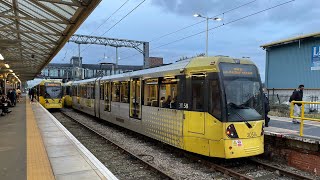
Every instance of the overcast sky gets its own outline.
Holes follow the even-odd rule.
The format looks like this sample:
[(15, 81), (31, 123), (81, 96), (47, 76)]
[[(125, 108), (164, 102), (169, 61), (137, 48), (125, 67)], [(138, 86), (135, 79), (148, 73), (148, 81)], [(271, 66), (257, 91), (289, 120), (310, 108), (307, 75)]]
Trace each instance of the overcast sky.
[[(110, 28), (134, 8), (144, 0), (129, 0), (118, 12), (111, 16), (126, 0), (103, 0), (100, 4), (79, 29), (76, 34), (90, 35), (107, 37), (145, 41), (150, 41), (150, 56), (163, 57), (165, 63), (170, 63), (174, 62), (183, 56), (193, 56), (197, 54), (205, 52), (205, 32), (180, 41), (176, 41), (178, 40), (206, 30), (206, 23), (202, 22), (191, 27), (160, 39), (156, 38), (204, 20), (193, 16), (193, 14), (198, 13), (204, 16), (223, 18), (223, 21), (209, 21), (209, 28), (213, 28), (209, 32), (209, 55), (224, 55), (234, 57), (249, 57), (258, 65), (263, 82), (265, 75), (265, 51), (259, 47), (266, 43), (287, 38), (319, 31), (320, 23), (320, 12), (319, 3), (315, 0), (297, 0), (235, 22), (229, 23), (233, 21), (254, 13), (282, 3), (288, 2), (290, 0), (174, 0), (147, 0), (119, 23), (111, 29)], [(96, 64), (102, 61), (115, 62), (115, 48), (93, 45), (82, 45), (81, 49), (87, 48), (81, 54), (84, 63)], [(137, 55), (137, 50), (121, 48), (119, 52), (120, 59), (118, 64), (133, 64), (131, 65), (143, 64), (143, 59), (142, 55)], [(78, 50), (76, 45), (72, 43), (67, 43), (52, 62), (57, 63), (69, 63), (71, 56), (78, 55)], [(247, 3), (249, 4), (232, 11), (228, 11)], [(162, 45), (170, 43), (172, 44), (162, 46)], [(107, 59), (103, 58), (105, 55)]]

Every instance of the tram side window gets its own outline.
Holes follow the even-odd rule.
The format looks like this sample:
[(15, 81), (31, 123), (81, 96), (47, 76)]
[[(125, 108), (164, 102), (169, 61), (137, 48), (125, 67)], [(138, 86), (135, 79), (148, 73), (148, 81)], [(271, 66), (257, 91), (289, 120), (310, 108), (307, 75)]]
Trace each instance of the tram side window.
[(104, 100), (104, 85), (102, 82), (100, 85), (100, 100)]
[(120, 102), (120, 83), (117, 83), (113, 82), (112, 85), (112, 101), (115, 102)]
[(82, 98), (87, 98), (87, 89), (86, 85), (81, 85), (80, 88), (80, 94)]
[(192, 110), (195, 111), (203, 111), (204, 105), (204, 90), (205, 76), (204, 74), (200, 74), (198, 75), (193, 75), (191, 79), (192, 81)]
[(128, 82), (121, 82), (121, 91), (120, 89), (121, 96), (120, 94), (121, 102), (124, 103), (129, 103), (128, 94), (128, 88), (129, 90), (128, 86)]
[(159, 107), (165, 108), (176, 109), (177, 107), (177, 99), (178, 95), (177, 88), (177, 79), (163, 79), (161, 83), (160, 90), (160, 100)]
[(88, 92), (87, 90), (88, 94), (87, 92), (87, 98), (90, 99), (94, 99), (95, 94), (93, 93), (95, 93), (94, 89), (94, 85), (92, 84), (90, 84), (86, 87), (88, 87)]
[(213, 115), (215, 117), (219, 119), (221, 119), (221, 96), (219, 88), (219, 85), (217, 80), (213, 80), (209, 82), (209, 90), (208, 88), (209, 96), (209, 113)]
[(159, 106), (158, 99), (158, 79), (147, 79), (149, 80), (145, 80), (144, 91), (144, 105), (147, 106), (152, 106), (157, 107)]

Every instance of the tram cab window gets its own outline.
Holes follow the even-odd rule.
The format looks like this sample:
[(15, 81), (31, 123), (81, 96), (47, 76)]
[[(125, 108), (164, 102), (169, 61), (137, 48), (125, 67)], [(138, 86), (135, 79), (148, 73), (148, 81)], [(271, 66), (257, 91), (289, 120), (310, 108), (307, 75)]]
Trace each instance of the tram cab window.
[(40, 95), (44, 96), (45, 92), (45, 86), (44, 85), (40, 85)]
[(151, 106), (158, 107), (158, 79), (156, 78), (154, 79), (149, 79), (145, 80), (144, 91), (144, 105), (147, 106)]
[(209, 80), (209, 85), (208, 89), (209, 95), (209, 102), (208, 107), (209, 113), (220, 120), (221, 118), (221, 96), (219, 88), (218, 80), (211, 80), (210, 82)]
[(103, 83), (100, 83), (100, 100), (104, 100), (104, 87)]
[(120, 83), (118, 82), (113, 82), (112, 85), (112, 101), (115, 102), (120, 102)]
[(160, 98), (159, 107), (165, 108), (176, 109), (177, 107), (177, 96), (178, 98), (177, 85), (178, 79), (174, 78), (163, 78), (161, 82), (160, 90), (159, 95), (160, 93)]
[(204, 91), (205, 75), (203, 74), (195, 74), (197, 75), (192, 75), (191, 81), (192, 89), (192, 110), (195, 111), (203, 111), (204, 109)]
[(123, 103), (127, 103), (129, 102), (128, 97), (128, 88), (129, 90), (128, 86), (128, 82), (121, 82), (121, 86), (120, 90), (121, 96), (120, 94), (121, 102)]

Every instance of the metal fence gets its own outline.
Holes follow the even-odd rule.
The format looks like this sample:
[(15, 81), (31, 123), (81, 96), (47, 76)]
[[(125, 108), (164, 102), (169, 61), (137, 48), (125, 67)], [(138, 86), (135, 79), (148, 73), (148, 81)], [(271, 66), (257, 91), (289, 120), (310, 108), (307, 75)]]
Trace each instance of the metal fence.
[[(269, 94), (268, 94), (269, 102), (272, 110), (273, 109), (280, 108), (284, 108), (287, 110), (289, 110), (290, 102), (289, 104), (290, 95)], [(315, 112), (315, 113), (319, 112), (320, 109), (320, 105), (318, 104), (306, 104), (305, 107), (305, 112), (307, 113), (311, 113)], [(304, 101), (311, 102), (319, 102), (320, 100), (318, 96), (316, 96), (310, 95), (312, 96), (307, 96), (303, 98)]]

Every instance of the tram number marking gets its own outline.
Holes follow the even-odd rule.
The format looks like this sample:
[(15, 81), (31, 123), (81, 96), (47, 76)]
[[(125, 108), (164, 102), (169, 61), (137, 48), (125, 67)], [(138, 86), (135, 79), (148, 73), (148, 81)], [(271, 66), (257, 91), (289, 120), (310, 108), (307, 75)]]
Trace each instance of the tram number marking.
[(257, 136), (256, 132), (251, 132), (247, 133), (247, 135), (248, 138), (253, 138), (257, 137)]
[(182, 109), (188, 109), (188, 103), (179, 103), (179, 108)]

